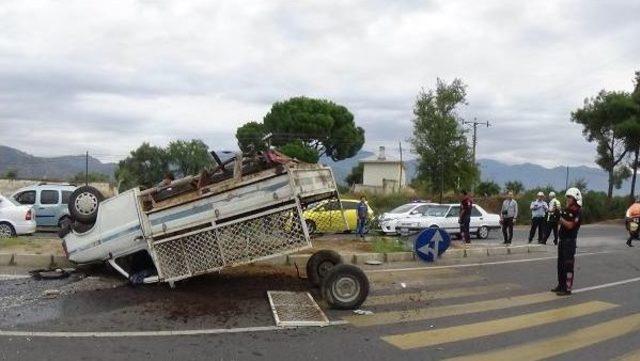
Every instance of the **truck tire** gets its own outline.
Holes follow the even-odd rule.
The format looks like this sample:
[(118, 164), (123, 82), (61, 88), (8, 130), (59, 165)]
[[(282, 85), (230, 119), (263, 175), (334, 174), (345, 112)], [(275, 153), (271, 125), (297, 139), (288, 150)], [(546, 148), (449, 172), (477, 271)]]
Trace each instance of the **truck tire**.
[(322, 250), (313, 254), (308, 261), (306, 267), (307, 278), (313, 286), (320, 286), (323, 280), (326, 276), (329, 270), (339, 264), (343, 263), (342, 258), (339, 254), (331, 250)]
[(321, 292), (328, 305), (335, 309), (345, 310), (356, 309), (364, 303), (369, 293), (369, 282), (364, 272), (358, 267), (348, 264), (340, 264), (330, 269), (322, 284)]
[(95, 222), (97, 216), (99, 204), (104, 198), (102, 194), (96, 188), (89, 186), (81, 186), (74, 191), (70, 197), (69, 200), (68, 206), (71, 217), (75, 220), (87, 224), (91, 224)]

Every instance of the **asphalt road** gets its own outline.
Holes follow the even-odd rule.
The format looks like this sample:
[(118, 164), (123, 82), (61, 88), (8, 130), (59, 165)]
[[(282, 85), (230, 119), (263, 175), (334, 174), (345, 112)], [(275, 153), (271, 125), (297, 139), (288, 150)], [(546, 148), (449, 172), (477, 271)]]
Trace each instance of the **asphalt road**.
[[(618, 225), (584, 226), (580, 234), (574, 295), (561, 298), (547, 291), (555, 284), (555, 255), (551, 246), (549, 252), (476, 259), (451, 260), (428, 266), (414, 262), (367, 269), (373, 291), (363, 308), (374, 313), (361, 316), (345, 311), (325, 310), (330, 319), (343, 324), (320, 328), (276, 330), (265, 295), (270, 289), (307, 290), (306, 282), (298, 278), (295, 270), (252, 267), (228, 274), (203, 277), (178, 284), (176, 289), (155, 285), (133, 288), (100, 269), (83, 270), (88, 277), (76, 275), (64, 280), (40, 281), (22, 278), (0, 280), (0, 360), (295, 360), (306, 359), (329, 360), (414, 360), (471, 359), (532, 360), (543, 359), (576, 360), (640, 359), (640, 249), (624, 247), (624, 230)], [(51, 299), (42, 296), (45, 289), (58, 289), (61, 295)], [(165, 336), (155, 331), (182, 330), (184, 335)], [(515, 233), (519, 243), (526, 242), (526, 229)], [(22, 270), (0, 269), (0, 274), (18, 273)], [(131, 331), (148, 331), (143, 334), (122, 333)]]

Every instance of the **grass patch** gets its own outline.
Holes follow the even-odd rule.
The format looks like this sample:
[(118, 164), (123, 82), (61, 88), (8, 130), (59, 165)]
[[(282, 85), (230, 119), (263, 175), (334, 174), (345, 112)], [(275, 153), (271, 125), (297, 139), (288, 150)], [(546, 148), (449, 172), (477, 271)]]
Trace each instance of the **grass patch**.
[(385, 253), (400, 252), (407, 251), (406, 247), (399, 239), (383, 237), (375, 237), (371, 242), (372, 248), (375, 253)]
[(47, 254), (63, 255), (62, 245), (60, 240), (55, 238), (47, 239), (31, 237), (19, 236), (20, 237), (4, 238), (0, 238), (0, 252), (15, 253), (24, 253)]
[(24, 237), (11, 237), (9, 238), (0, 238), (0, 249), (5, 248), (12, 248), (14, 247), (30, 245), (30, 240)]

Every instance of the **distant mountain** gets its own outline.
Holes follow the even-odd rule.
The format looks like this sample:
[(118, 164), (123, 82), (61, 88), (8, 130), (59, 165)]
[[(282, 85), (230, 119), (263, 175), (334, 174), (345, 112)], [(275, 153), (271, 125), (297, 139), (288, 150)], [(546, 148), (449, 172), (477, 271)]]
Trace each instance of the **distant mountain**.
[[(513, 165), (506, 164), (495, 160), (482, 159), (478, 161), (481, 169), (481, 180), (486, 181), (493, 181), (504, 187), (505, 182), (516, 180), (521, 182), (528, 189), (550, 185), (555, 189), (564, 189), (567, 175), (567, 167), (546, 168), (536, 164), (528, 163)], [(583, 166), (569, 167), (569, 184), (578, 179), (585, 179), (589, 190), (606, 191), (608, 186), (608, 175), (599, 168)], [(325, 157), (321, 158), (321, 162), (332, 167), (337, 181), (345, 185), (344, 179), (359, 160), (375, 155), (371, 151), (360, 151), (355, 157), (341, 161), (335, 162)], [(417, 159), (406, 161), (407, 179), (413, 179), (416, 175)], [(623, 183), (622, 189), (613, 191), (618, 194), (626, 194), (629, 188), (629, 181)]]
[[(10, 147), (0, 145), (0, 176), (4, 175), (7, 170), (16, 170), (18, 178), (27, 179), (56, 180), (67, 180), (78, 173), (85, 171), (85, 156), (79, 156), (41, 157), (34, 156)], [(116, 163), (103, 163), (97, 159), (89, 156), (89, 172), (104, 174), (113, 179)]]
[[(34, 156), (10, 147), (0, 145), (0, 176), (10, 169), (18, 170), (18, 178), (24, 178), (58, 180), (66, 180), (85, 170), (85, 156), (40, 157)], [(564, 189), (567, 172), (567, 167), (546, 168), (532, 163), (510, 165), (494, 160), (482, 159), (478, 161), (481, 169), (481, 177), (483, 181), (493, 181), (503, 186), (505, 182), (515, 180), (522, 182), (526, 188), (530, 189), (539, 186), (543, 187), (549, 185), (556, 189)], [(569, 184), (578, 179), (585, 179), (589, 190), (607, 191), (608, 175), (599, 168), (583, 166), (569, 167)], [(321, 157), (320, 162), (332, 167), (337, 181), (345, 185), (345, 178), (357, 164), (360, 160), (373, 156), (373, 152), (362, 150), (353, 157), (345, 160), (335, 162), (326, 157)], [(116, 163), (103, 163), (97, 159), (89, 157), (89, 171), (104, 174), (113, 179), (114, 172), (116, 167)], [(407, 178), (411, 179), (415, 178), (417, 161), (413, 159), (406, 162)], [(616, 194), (626, 194), (629, 188), (629, 183), (625, 182), (621, 190), (616, 190)]]

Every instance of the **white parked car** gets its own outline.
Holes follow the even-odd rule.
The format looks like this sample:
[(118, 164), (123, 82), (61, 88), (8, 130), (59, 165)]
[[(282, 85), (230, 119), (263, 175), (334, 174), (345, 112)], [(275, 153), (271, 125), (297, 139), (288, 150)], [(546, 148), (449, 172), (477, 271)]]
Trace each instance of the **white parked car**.
[[(444, 204), (442, 205), (433, 205), (429, 206), (426, 212), (419, 216), (408, 217), (397, 221), (396, 228), (400, 234), (406, 234), (414, 233), (429, 227), (436, 227), (444, 230), (451, 234), (459, 236), (460, 232), (460, 228), (458, 220), (460, 209), (459, 204)], [(471, 214), (470, 233), (480, 239), (487, 239), (491, 230), (500, 228), (500, 219), (499, 215), (489, 213), (478, 205), (474, 205)]]
[(381, 230), (386, 234), (397, 234), (396, 225), (399, 220), (408, 218), (419, 217), (427, 211), (428, 207), (437, 204), (431, 203), (417, 202), (413, 202), (402, 205), (382, 214), (378, 219)]
[(26, 205), (22, 205), (4, 196), (0, 195), (0, 238), (4, 238), (18, 235), (33, 234), (36, 230), (36, 224), (34, 211), (31, 206)]

